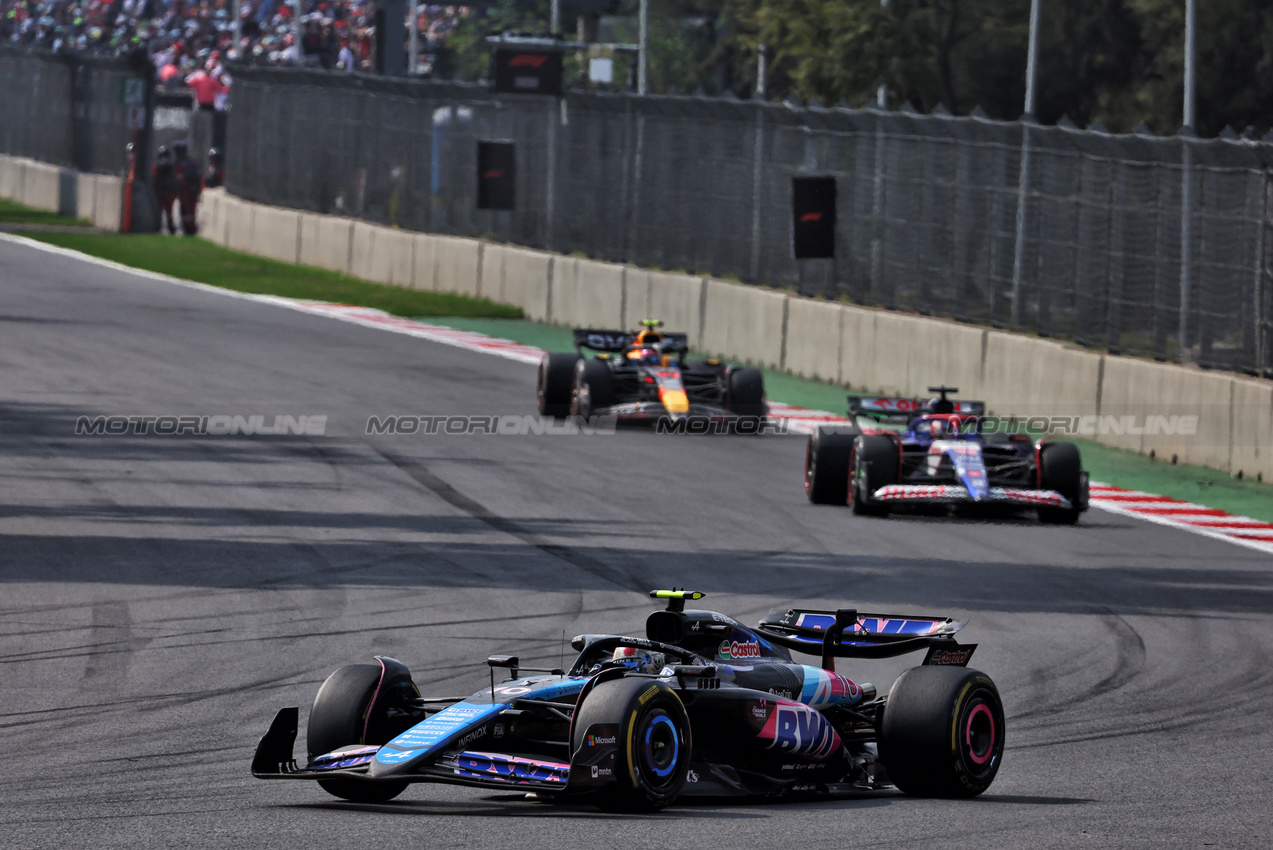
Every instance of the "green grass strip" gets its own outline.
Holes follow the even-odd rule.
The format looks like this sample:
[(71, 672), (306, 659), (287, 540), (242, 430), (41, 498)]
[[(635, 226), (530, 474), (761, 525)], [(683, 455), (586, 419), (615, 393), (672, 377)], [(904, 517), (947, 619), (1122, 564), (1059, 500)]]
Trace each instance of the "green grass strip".
[(523, 314), (519, 308), (456, 294), (413, 290), (369, 282), (331, 271), (284, 263), (231, 251), (203, 239), (156, 235), (131, 235), (88, 233), (33, 233), (23, 234), (34, 239), (134, 267), (241, 292), (372, 307), (397, 316), (471, 316), (518, 318)]
[(91, 223), (84, 219), (60, 216), (56, 213), (30, 208), (5, 199), (0, 198), (0, 223), (7, 223), (37, 225), (52, 225), (90, 227)]

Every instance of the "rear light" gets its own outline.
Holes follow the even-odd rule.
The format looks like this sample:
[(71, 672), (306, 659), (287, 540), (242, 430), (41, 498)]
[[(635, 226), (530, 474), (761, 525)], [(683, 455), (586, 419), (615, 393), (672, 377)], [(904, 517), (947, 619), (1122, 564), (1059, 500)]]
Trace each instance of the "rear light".
[(1009, 435), (1009, 440), (1015, 442), (1029, 442), (1029, 436), (1025, 434), (1014, 434)]

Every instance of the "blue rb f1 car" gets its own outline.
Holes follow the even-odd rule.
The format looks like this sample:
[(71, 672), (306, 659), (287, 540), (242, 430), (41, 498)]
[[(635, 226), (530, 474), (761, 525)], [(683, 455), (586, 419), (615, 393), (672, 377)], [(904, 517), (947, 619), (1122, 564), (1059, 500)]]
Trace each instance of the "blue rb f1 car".
[[(966, 668), (976, 645), (959, 645), (953, 635), (965, 624), (948, 618), (793, 609), (770, 613), (753, 629), (722, 613), (684, 608), (704, 594), (676, 590), (651, 592), (669, 604), (648, 616), (645, 638), (589, 634), (572, 640), (579, 654), (568, 670), (524, 667), (515, 656), (490, 656), (491, 686), (466, 697), (421, 697), (405, 664), (378, 656), (375, 664), (343, 666), (323, 682), (308, 717), (306, 759), (298, 765), (293, 756), (299, 709), (281, 709), (256, 750), (251, 772), (261, 779), (313, 780), (332, 795), (357, 802), (385, 802), (415, 783), (446, 783), (527, 791), (549, 801), (587, 800), (607, 810), (659, 810), (681, 797), (823, 796), (895, 788), (912, 795), (971, 798), (989, 788), (1000, 766), (1004, 747), (1004, 711), (995, 684), (983, 673)], [(904, 671), (887, 695), (835, 671), (836, 658), (883, 658), (924, 651), (923, 665)], [(818, 667), (793, 661), (792, 652), (815, 656)], [(508, 670), (509, 678), (496, 683), (495, 670)]]
[[(849, 505), (855, 514), (881, 516), (896, 507), (937, 505), (968, 509), (1004, 507), (1035, 509), (1043, 523), (1074, 524), (1088, 505), (1088, 474), (1082, 469), (1078, 447), (1069, 443), (1035, 440), (1023, 433), (985, 433), (984, 402), (950, 400), (947, 395), (959, 390), (943, 386), (928, 389), (940, 396), (928, 401), (915, 399), (849, 397), (849, 421), (842, 425), (821, 425), (808, 439), (805, 463), (805, 490), (812, 503)], [(880, 427), (879, 423), (899, 419), (907, 423), (902, 430)]]

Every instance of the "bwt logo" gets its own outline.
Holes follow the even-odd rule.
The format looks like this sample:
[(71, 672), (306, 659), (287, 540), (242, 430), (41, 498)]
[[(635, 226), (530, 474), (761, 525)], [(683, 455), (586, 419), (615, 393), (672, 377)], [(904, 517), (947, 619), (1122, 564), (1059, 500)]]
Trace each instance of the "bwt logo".
[(772, 730), (773, 742), (769, 748), (791, 753), (803, 755), (818, 759), (825, 759), (839, 747), (840, 742), (837, 734), (827, 721), (817, 712), (803, 706), (793, 705), (777, 705), (770, 723), (766, 727), (765, 732)]
[(295, 435), (324, 436), (328, 417), (324, 415), (274, 416), (268, 425), (264, 415), (150, 415), (108, 416), (78, 416), (74, 434), (82, 436), (154, 435), (163, 436), (195, 435), (199, 436), (250, 435)]

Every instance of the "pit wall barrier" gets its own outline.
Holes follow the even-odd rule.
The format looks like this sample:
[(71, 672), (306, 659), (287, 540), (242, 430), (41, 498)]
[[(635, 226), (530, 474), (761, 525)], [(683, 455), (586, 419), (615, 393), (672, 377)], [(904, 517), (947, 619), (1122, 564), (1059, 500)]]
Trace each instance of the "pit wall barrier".
[[(354, 220), (253, 204), (216, 189), (204, 193), (202, 232), (210, 241), (252, 254), (338, 271), (383, 284), (481, 297), (522, 308), (528, 319), (562, 326), (633, 327), (644, 317), (660, 317), (669, 329), (686, 331), (693, 349), (867, 392), (914, 397), (939, 384), (958, 387), (961, 398), (986, 400), (990, 415), (1067, 423), (1073, 434), (1122, 449), (1273, 482), (1273, 381), (1098, 353), (1060, 342), (888, 311), (813, 299), (707, 277), (659, 272), (472, 239), (404, 231)], [(0, 157), (0, 193), (32, 206), (58, 204), (58, 168)], [(79, 175), (92, 180), (94, 223), (98, 223), (103, 184), (116, 203), (103, 212), (118, 228), (118, 179)], [(77, 202), (83, 210), (84, 182), (80, 182)]]
[(113, 176), (82, 173), (30, 159), (0, 154), (0, 197), (37, 209), (89, 220), (98, 229), (119, 231), (121, 226), (124, 179)]

